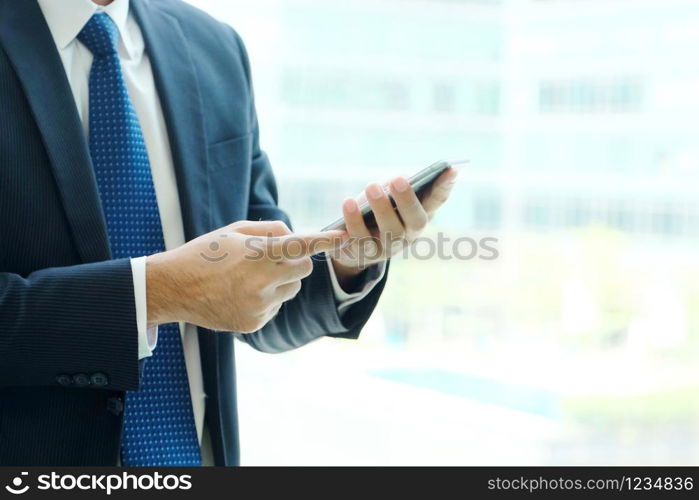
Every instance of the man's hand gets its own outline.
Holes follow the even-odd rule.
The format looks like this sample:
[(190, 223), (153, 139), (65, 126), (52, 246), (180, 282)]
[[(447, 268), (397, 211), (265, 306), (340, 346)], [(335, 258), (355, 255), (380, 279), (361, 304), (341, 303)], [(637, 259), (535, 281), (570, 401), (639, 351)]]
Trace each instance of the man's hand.
[(420, 235), (439, 207), (447, 200), (456, 179), (457, 171), (451, 168), (442, 173), (420, 200), (404, 177), (397, 177), (389, 183), (391, 197), (395, 200), (397, 211), (393, 207), (389, 198), (379, 183), (373, 183), (367, 186), (364, 195), (372, 209), (376, 220), (376, 227), (368, 227), (360, 212), (357, 200), (350, 198), (343, 203), (343, 213), (349, 239), (348, 247), (331, 253), (333, 265), (340, 284), (344, 289), (351, 289), (353, 280), (367, 266), (386, 260), (416, 239)]
[(278, 312), (284, 302), (293, 298), (301, 290), (301, 280), (313, 271), (311, 255), (332, 250), (343, 243), (344, 231), (335, 231), (295, 236), (283, 222), (257, 222), (241, 221), (195, 239), (176, 249), (149, 256), (146, 262), (148, 324), (152, 325), (181, 321), (216, 330), (250, 333), (259, 330)]

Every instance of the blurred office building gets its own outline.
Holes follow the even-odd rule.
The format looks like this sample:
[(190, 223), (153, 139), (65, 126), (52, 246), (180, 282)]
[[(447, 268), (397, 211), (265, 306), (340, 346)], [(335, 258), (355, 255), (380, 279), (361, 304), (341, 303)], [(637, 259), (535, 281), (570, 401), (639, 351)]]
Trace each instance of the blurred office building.
[[(412, 172), (440, 158), (469, 158), (472, 166), (461, 172), (453, 197), (433, 221), (430, 236), (497, 238), (498, 259), (397, 258), (391, 265), (390, 280), (378, 311), (358, 343), (325, 341), (282, 357), (266, 357), (240, 349), (243, 463), (446, 464), (520, 464), (699, 463), (699, 63), (694, 62), (699, 40), (699, 3), (691, 0), (261, 0), (254, 3), (198, 0), (192, 2), (239, 29), (250, 52), (263, 147), (269, 153), (280, 183), (280, 204), (290, 212), (297, 229), (318, 229), (338, 216), (342, 199), (358, 192), (370, 181)], [(268, 433), (277, 418), (289, 423), (298, 433)]]

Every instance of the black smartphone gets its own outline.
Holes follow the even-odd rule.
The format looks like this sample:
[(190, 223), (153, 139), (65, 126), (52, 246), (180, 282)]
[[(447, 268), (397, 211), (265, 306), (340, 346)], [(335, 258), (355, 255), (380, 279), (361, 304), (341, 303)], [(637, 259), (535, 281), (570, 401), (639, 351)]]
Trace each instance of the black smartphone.
[[(439, 176), (442, 173), (449, 168), (462, 168), (468, 164), (469, 160), (440, 160), (417, 172), (408, 179), (411, 186), (419, 197), (423, 195), (426, 191)], [(368, 227), (371, 227), (376, 225), (372, 209), (367, 201), (364, 200), (360, 202), (360, 210)], [(323, 228), (322, 231), (345, 229), (344, 217), (341, 217)], [(384, 191), (389, 194), (389, 189), (386, 184)], [(391, 200), (395, 209), (395, 203), (391, 197)]]

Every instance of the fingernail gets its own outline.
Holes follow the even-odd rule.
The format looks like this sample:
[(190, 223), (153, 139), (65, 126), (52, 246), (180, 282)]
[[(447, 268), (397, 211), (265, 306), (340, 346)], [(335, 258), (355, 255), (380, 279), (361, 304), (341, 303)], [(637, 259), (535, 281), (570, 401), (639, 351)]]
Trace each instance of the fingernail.
[(366, 190), (369, 197), (376, 200), (381, 198), (384, 194), (383, 191), (380, 186), (376, 184), (371, 184), (373, 185), (368, 186)]
[(356, 201), (353, 199), (349, 198), (344, 201), (344, 209), (349, 213), (353, 213), (357, 211), (358, 207)]
[(402, 177), (398, 177), (393, 181), (393, 185), (395, 189), (399, 192), (404, 192), (408, 190), (410, 186), (406, 179)]

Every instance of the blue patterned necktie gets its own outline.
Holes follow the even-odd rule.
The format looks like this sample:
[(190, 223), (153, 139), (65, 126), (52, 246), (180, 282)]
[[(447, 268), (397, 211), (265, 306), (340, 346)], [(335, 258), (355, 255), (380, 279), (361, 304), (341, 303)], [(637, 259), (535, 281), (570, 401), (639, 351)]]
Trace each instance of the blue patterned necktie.
[[(107, 14), (99, 13), (92, 16), (77, 37), (94, 55), (89, 82), (89, 147), (106, 221), (111, 251), (114, 258), (127, 258), (153, 254), (165, 250), (161, 223), (144, 138), (124, 81), (117, 51), (118, 29)], [(201, 461), (179, 328), (176, 323), (160, 326), (157, 347), (146, 363), (139, 391), (127, 393), (121, 446), (122, 464), (126, 466), (188, 466), (201, 465)]]

